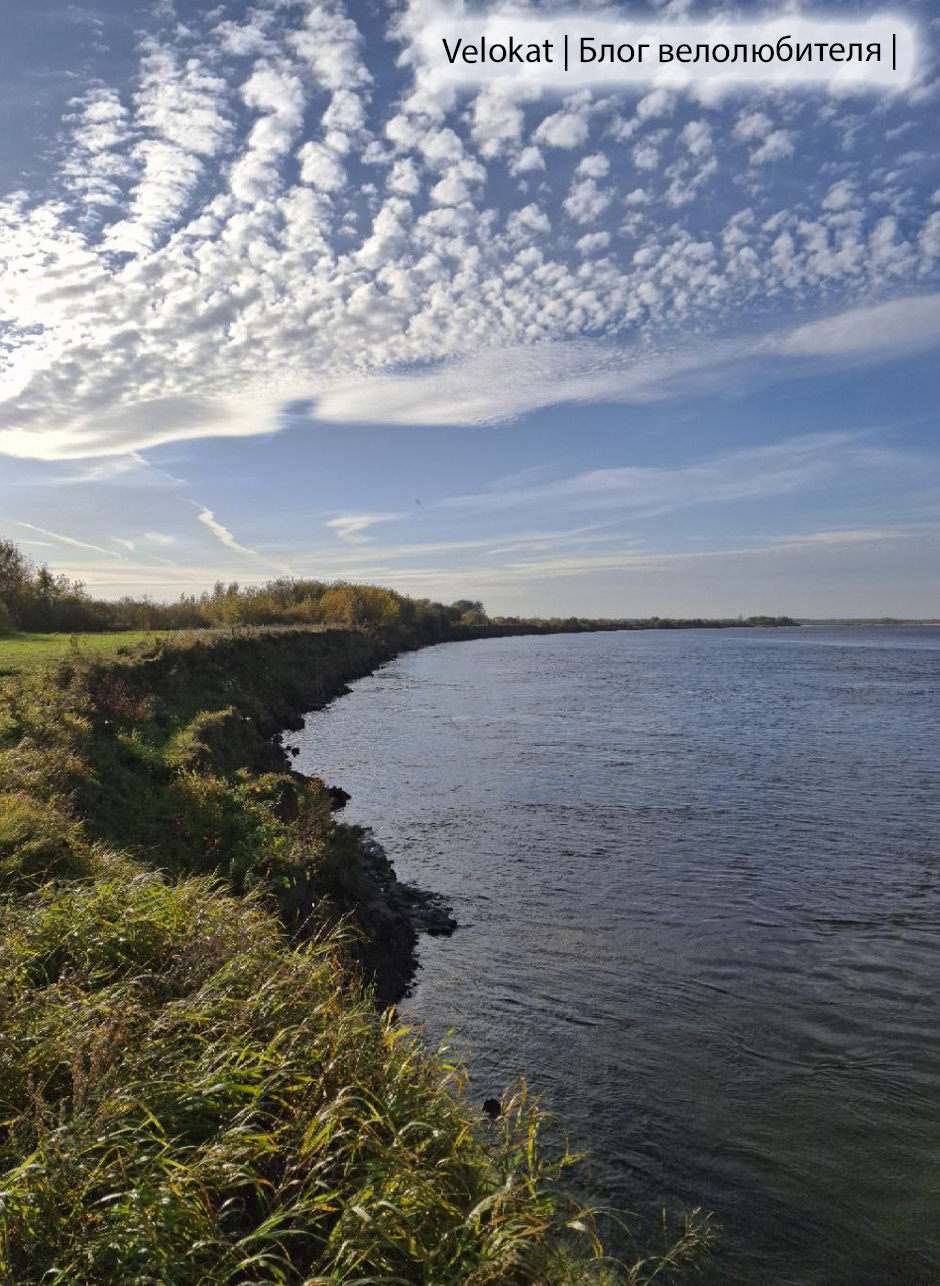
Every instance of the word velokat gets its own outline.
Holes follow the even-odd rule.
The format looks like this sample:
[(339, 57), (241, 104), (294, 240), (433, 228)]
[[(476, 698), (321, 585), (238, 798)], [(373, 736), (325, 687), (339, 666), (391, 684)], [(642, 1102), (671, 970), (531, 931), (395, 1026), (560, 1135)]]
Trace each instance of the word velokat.
[(454, 48), (452, 53), (447, 38), (442, 38), (447, 58), (452, 66), (460, 56), (465, 63), (486, 62), (552, 63), (554, 43), (546, 39), (540, 42), (529, 42), (519, 41), (510, 35), (508, 42), (487, 40), (486, 36), (481, 36), (478, 44), (469, 44), (459, 37), (454, 43)]

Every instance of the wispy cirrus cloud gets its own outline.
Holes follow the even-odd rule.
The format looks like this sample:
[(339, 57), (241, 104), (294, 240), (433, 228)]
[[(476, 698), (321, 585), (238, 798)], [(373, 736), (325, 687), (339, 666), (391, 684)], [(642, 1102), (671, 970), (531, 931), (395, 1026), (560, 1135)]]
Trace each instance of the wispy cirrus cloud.
[(668, 513), (684, 508), (721, 505), (806, 493), (837, 479), (884, 477), (887, 472), (924, 484), (929, 477), (940, 478), (940, 470), (935, 461), (891, 450), (873, 443), (870, 433), (833, 432), (801, 435), (768, 445), (714, 453), (688, 463), (672, 466), (624, 466), (589, 470), (550, 479), (540, 479), (447, 498), (439, 502), (444, 509), (471, 512), (520, 512), (531, 508), (556, 512), (568, 510), (611, 510), (635, 517)]
[(488, 349), (428, 371), (407, 371), (338, 383), (315, 402), (316, 416), (336, 422), (363, 421), (403, 424), (489, 424), (508, 420), (552, 404), (602, 402), (644, 404), (711, 396), (729, 397), (783, 378), (805, 375), (822, 368), (838, 370), (862, 361), (888, 361), (900, 355), (940, 349), (940, 292), (849, 309), (802, 324), (744, 338), (678, 343), (656, 350), (600, 342), (570, 341), (514, 348)]
[(403, 517), (402, 513), (360, 513), (341, 515), (325, 521), (323, 525), (334, 532), (341, 541), (351, 544), (364, 544), (371, 540), (370, 529), (377, 524), (391, 521)]
[(259, 557), (257, 551), (250, 549), (238, 542), (230, 530), (217, 520), (213, 511), (203, 506), (196, 506), (201, 509), (197, 516), (199, 522), (203, 524), (221, 544), (227, 548), (239, 553), (246, 554), (252, 557)]
[(196, 501), (189, 501), (188, 503), (198, 509), (197, 519), (212, 535), (225, 548), (237, 554), (245, 556), (282, 574), (288, 575), (292, 574), (292, 569), (282, 561), (270, 558), (265, 554), (242, 544), (234, 535), (216, 516), (214, 511)]
[(116, 551), (107, 549), (92, 543), (63, 534), (23, 521), (11, 519), (15, 526), (38, 533), (49, 538), (56, 543), (74, 548), (90, 550), (113, 558), (122, 559), (122, 555)]

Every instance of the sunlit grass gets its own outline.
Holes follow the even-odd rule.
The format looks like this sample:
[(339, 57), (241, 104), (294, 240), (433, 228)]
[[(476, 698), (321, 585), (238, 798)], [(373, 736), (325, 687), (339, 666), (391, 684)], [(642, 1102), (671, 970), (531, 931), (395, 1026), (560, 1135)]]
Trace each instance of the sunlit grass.
[(270, 917), (252, 899), (234, 900), (201, 878), (175, 885), (118, 863), (105, 866), (98, 881), (41, 892), (0, 916), (0, 969), (8, 990), (0, 1065), (3, 1136), (0, 1149), (3, 1283), (111, 1284), (387, 1281), (459, 1286), (551, 1280), (549, 1232), (591, 1242), (587, 1217), (558, 1205), (551, 1180), (568, 1158), (546, 1163), (539, 1140), (545, 1121), (523, 1092), (508, 1100), (499, 1127), (470, 1123), (463, 1100), (460, 1069), (445, 1055), (426, 1052), (408, 1029), (381, 1015), (351, 987), (330, 937), (298, 949), (285, 945)]
[(31, 634), (21, 633), (0, 637), (0, 677), (29, 672), (76, 654), (80, 656), (109, 656), (126, 649), (135, 650), (143, 644), (154, 641), (155, 634), (143, 631), (124, 631), (113, 633), (81, 633), (72, 635), (63, 633)]

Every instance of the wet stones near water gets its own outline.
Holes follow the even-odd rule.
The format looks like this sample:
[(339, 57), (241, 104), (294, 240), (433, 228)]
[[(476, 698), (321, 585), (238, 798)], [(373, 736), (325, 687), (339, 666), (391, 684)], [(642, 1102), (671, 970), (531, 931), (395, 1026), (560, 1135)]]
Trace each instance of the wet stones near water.
[(400, 884), (399, 889), (406, 905), (411, 922), (418, 933), (423, 933), (433, 936), (450, 936), (458, 926), (457, 922), (451, 913), (451, 909), (440, 895), (406, 884)]
[(395, 1004), (406, 995), (417, 968), (417, 935), (447, 936), (458, 927), (449, 907), (439, 895), (399, 881), (385, 852), (372, 836), (366, 833), (360, 836), (355, 866), (346, 872), (348, 883), (340, 910), (351, 914), (364, 936), (356, 952), (361, 968), (375, 980), (376, 998), (382, 1004)]

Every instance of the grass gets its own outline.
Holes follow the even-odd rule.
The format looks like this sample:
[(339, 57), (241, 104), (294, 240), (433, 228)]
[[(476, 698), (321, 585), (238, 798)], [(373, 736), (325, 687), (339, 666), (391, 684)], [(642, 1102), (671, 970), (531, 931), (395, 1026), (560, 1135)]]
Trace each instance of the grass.
[(127, 649), (132, 651), (146, 643), (154, 641), (155, 635), (144, 631), (124, 631), (112, 633), (86, 633), (70, 634), (58, 633), (36, 634), (19, 633), (0, 637), (0, 678), (12, 675), (27, 673), (63, 660), (75, 654), (92, 657), (113, 655)]
[(0, 1286), (633, 1286), (683, 1270), (709, 1242), (709, 1224), (692, 1218), (625, 1265), (604, 1257), (592, 1215), (565, 1199), (563, 1179), (573, 1161), (557, 1128), (522, 1086), (505, 1095), (503, 1116), (489, 1123), (467, 1103), (461, 1066), (446, 1050), (427, 1051), (409, 1028), (379, 1006), (356, 962), (370, 960), (359, 939), (380, 938), (359, 882), (360, 833), (334, 819), (324, 786), (272, 769), (268, 735), (273, 725), (383, 654), (368, 638), (307, 633), (154, 646), (135, 659), (67, 659), (54, 671), (23, 673), (0, 690)]
[[(562, 1208), (552, 1189), (571, 1157), (547, 1160), (540, 1140), (547, 1123), (523, 1089), (507, 1098), (500, 1123), (485, 1128), (468, 1117), (460, 1068), (445, 1052), (427, 1053), (409, 1029), (379, 1013), (353, 988), (330, 937), (301, 947), (286, 946), (270, 916), (253, 899), (232, 899), (204, 878), (174, 885), (114, 862), (104, 864), (96, 881), (36, 895), (0, 919), (0, 965), (8, 990), (0, 1078), (5, 1135), (0, 1147), (3, 1240), (0, 1273), (4, 1286), (194, 1286), (205, 1283), (420, 1283), (424, 1286), (461, 1286), (613, 1280), (614, 1267), (595, 1256), (588, 1212)], [(579, 1268), (569, 1243), (587, 1240)]]

